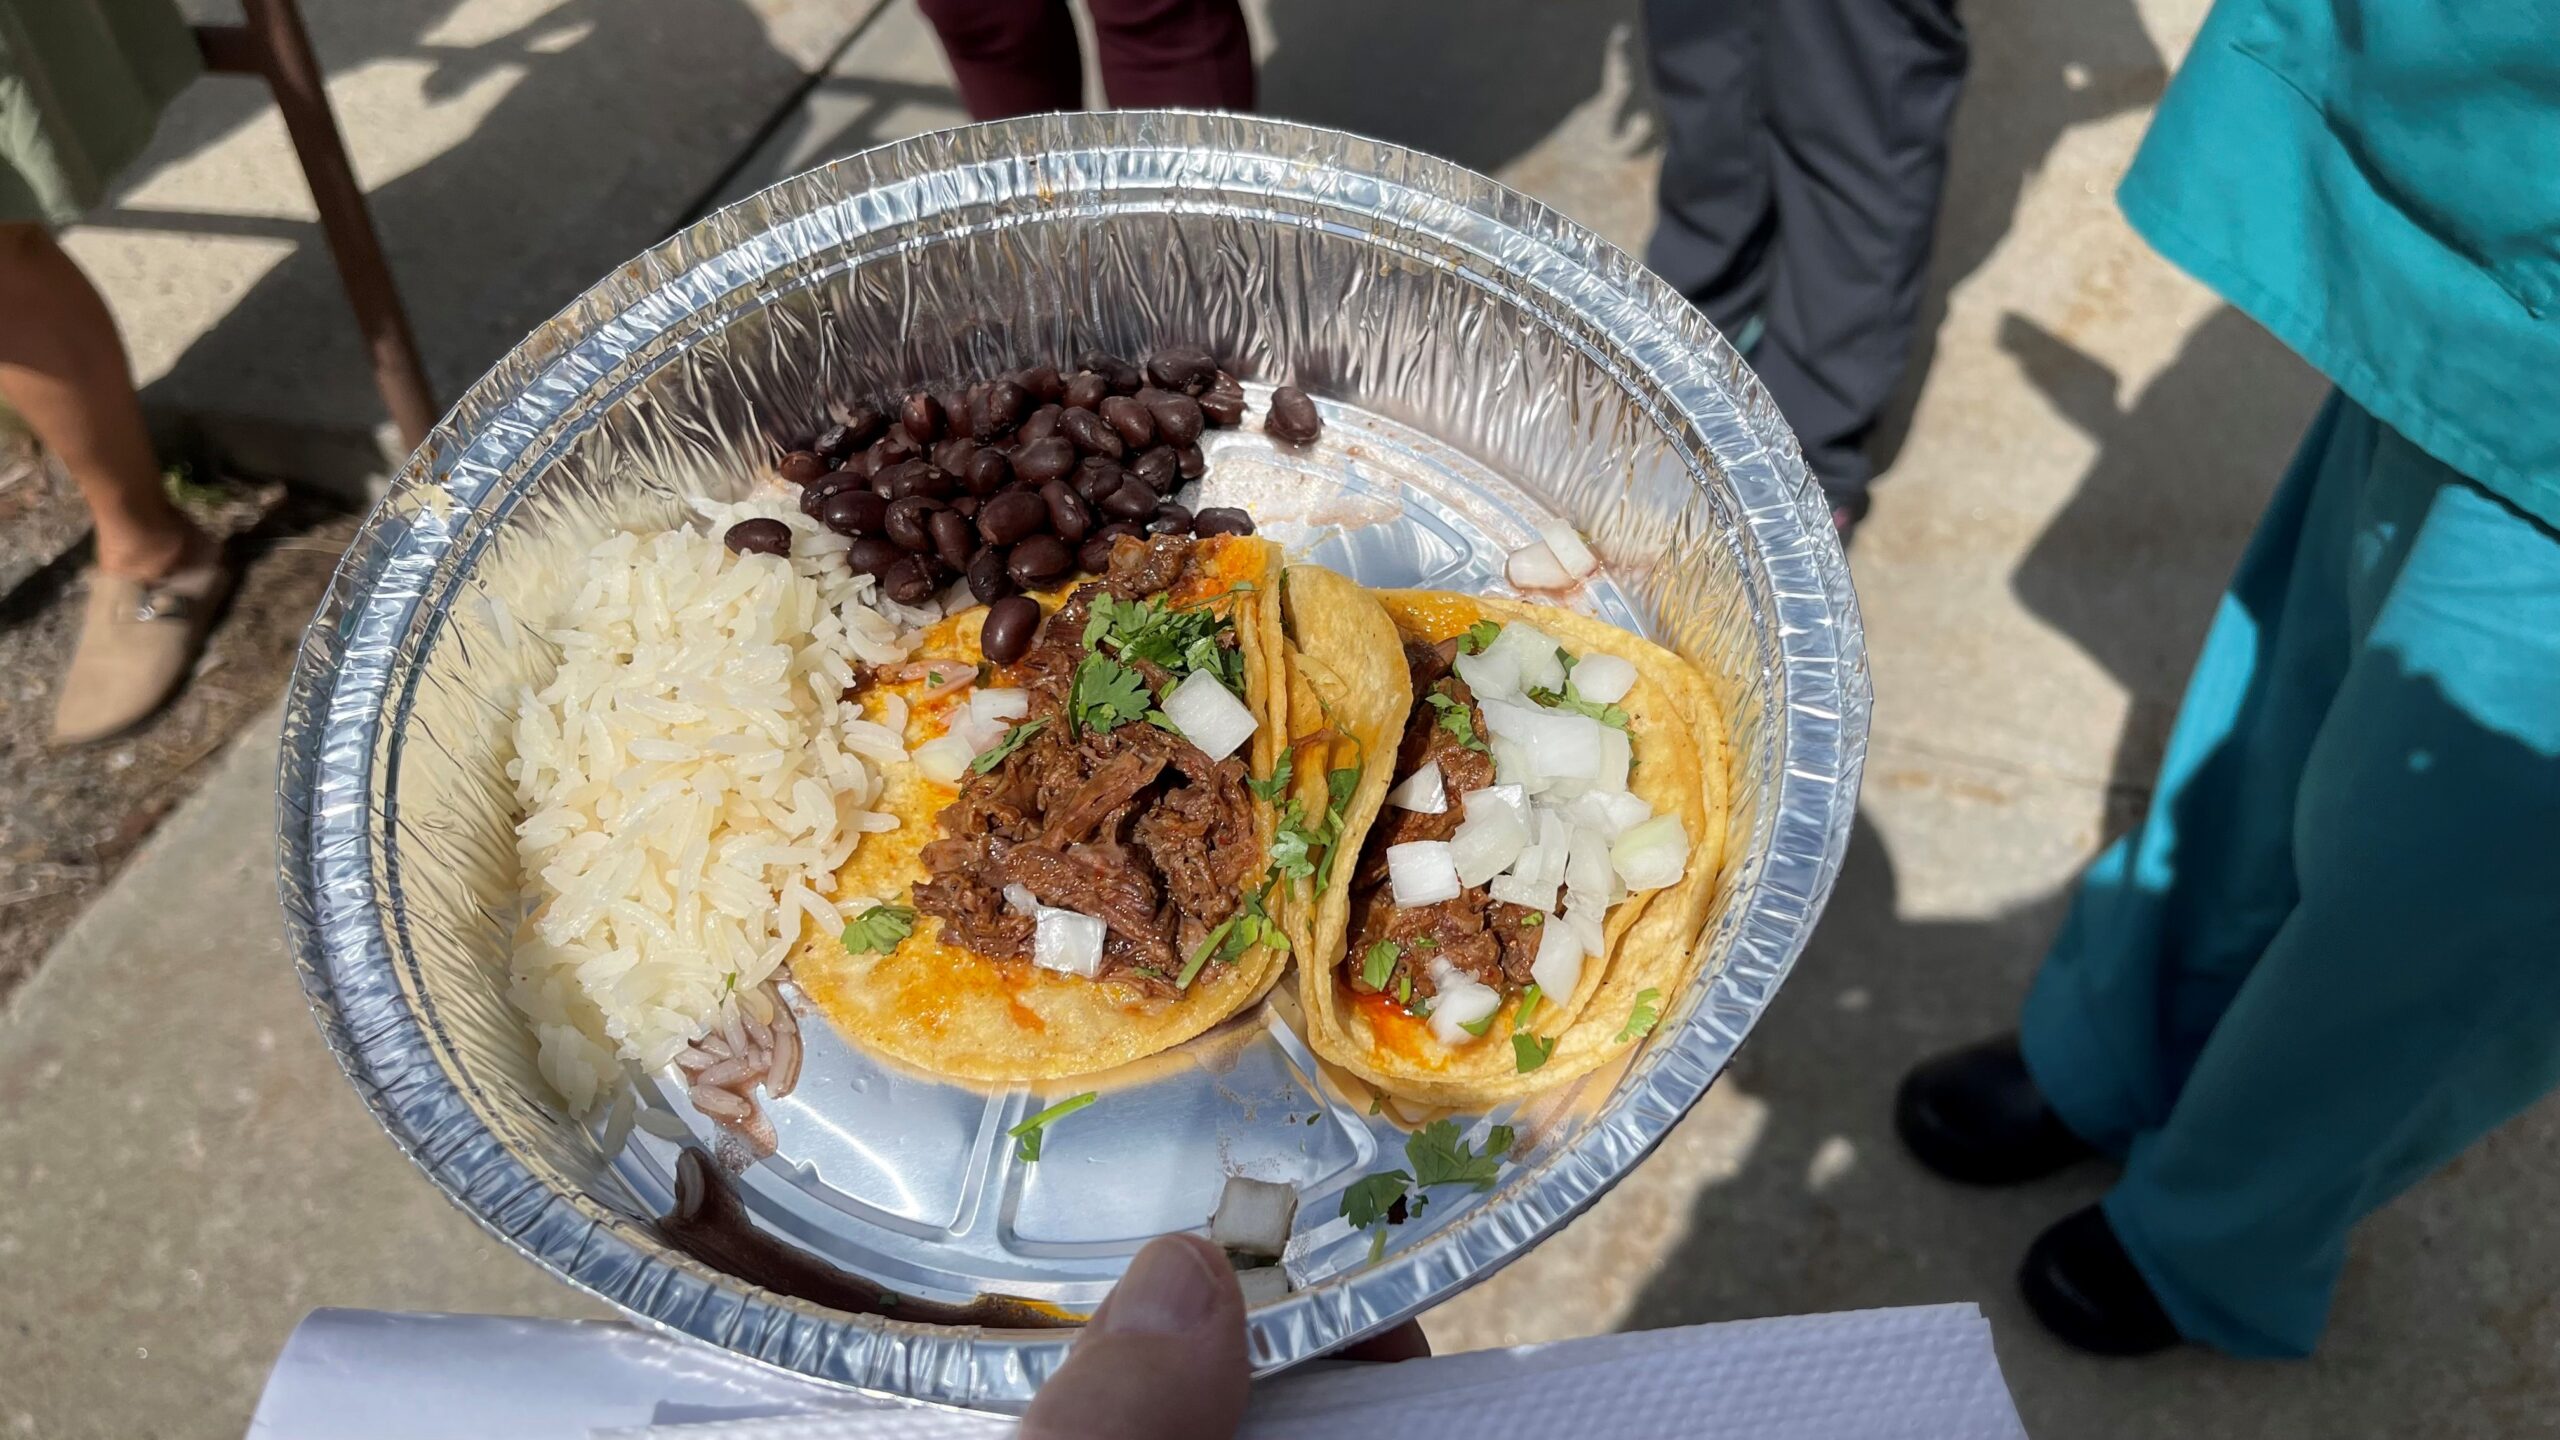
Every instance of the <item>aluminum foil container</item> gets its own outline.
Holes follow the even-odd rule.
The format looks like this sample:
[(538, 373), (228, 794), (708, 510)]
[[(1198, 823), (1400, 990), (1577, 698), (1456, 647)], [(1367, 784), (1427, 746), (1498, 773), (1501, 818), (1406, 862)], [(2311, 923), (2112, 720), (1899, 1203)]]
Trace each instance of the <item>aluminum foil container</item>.
[(926, 135), (849, 157), (720, 212), (622, 266), (516, 348), (434, 430), (356, 537), (306, 638), (290, 692), (279, 794), (282, 894), (302, 979), (329, 1045), (392, 1139), (460, 1206), (529, 1258), (644, 1322), (821, 1380), (967, 1407), (1018, 1408), (1063, 1358), (1073, 1331), (853, 1314), (747, 1283), (670, 1242), (676, 1147), (710, 1133), (658, 1076), (601, 1119), (564, 1116), (536, 1073), (531, 1037), (503, 993), (519, 882), (507, 762), (513, 698), (547, 663), (517, 621), (609, 529), (679, 523), (695, 495), (736, 495), (839, 402), (955, 383), (1097, 346), (1132, 355), (1175, 340), (1207, 344), (1248, 380), (1257, 417), (1271, 384), (1294, 381), (1323, 399), (1329, 430), (1315, 451), (1284, 454), (1253, 428), (1216, 435), (1206, 503), (1246, 503), (1289, 548), (1371, 583), (1499, 589), (1503, 554), (1556, 516), (1587, 534), (1607, 568), (1574, 602), (1686, 652), (1722, 682), (1733, 746), (1733, 841), (1695, 984), (1630, 1060), (1501, 1114), (1522, 1140), (1490, 1193), (1439, 1191), (1378, 1260), (1336, 1213), (1344, 1186), (1403, 1161), (1398, 1117), (1324, 1072), (1295, 1033), (1288, 983), (1263, 1007), (1164, 1057), (1045, 1095), (1099, 1087), (1103, 1102), (1051, 1130), (1041, 1164), (1018, 1165), (1001, 1137), (1043, 1094), (940, 1083), (874, 1063), (814, 1023), (801, 1088), (771, 1108), (782, 1145), (735, 1180), (753, 1225), (923, 1313), (990, 1295), (1016, 1298), (1011, 1317), (1087, 1313), (1146, 1237), (1203, 1224), (1228, 1172), (1296, 1183), (1305, 1197), (1287, 1263), (1298, 1290), (1251, 1313), (1250, 1354), (1263, 1373), (1318, 1355), (1444, 1301), (1555, 1231), (1646, 1155), (1714, 1080), (1788, 973), (1833, 882), (1848, 836), (1871, 702), (1860, 625), (1843, 557), (1787, 427), (1735, 352), (1678, 296), (1626, 255), (1542, 206), (1454, 164), (1350, 135), (1224, 115), (1125, 113), (1038, 118)]

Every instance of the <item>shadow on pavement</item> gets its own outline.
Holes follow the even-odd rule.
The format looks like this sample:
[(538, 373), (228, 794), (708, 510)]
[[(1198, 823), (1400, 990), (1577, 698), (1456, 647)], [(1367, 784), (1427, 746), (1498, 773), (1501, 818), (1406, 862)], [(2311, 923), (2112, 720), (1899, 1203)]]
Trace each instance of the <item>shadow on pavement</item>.
[[(364, 88), (365, 104), (415, 106), (420, 113), (405, 127), (376, 114), (340, 112), (439, 399), (448, 403), (510, 347), (611, 268), (662, 236), (708, 180), (801, 84), (800, 66), (773, 48), (763, 21), (738, 0), (574, 0), (491, 22), (476, 6), (428, 4), (307, 6), (324, 67), (341, 81), (361, 70), (415, 71), (415, 96), (377, 77)], [(144, 396), (158, 410), (246, 413), (264, 421), (375, 419), (381, 406), (317, 222), (163, 209), (131, 198), (158, 171), (273, 122), (266, 89), (253, 80), (208, 76), (173, 108), (153, 147), (94, 226), (285, 241), (295, 248), (265, 272)], [(448, 129), (455, 138), (410, 168), (382, 177), (399, 155), (430, 148)]]
[[(1556, 3), (1549, 0), (1270, 0), (1268, 18), (1272, 47), (1260, 70), (1259, 108), (1266, 114), (1354, 132), (1435, 153), (1482, 172), (1494, 173), (1551, 134), (1567, 114), (1602, 92), (1604, 67), (1615, 35), (1636, 18), (1633, 4)], [(1631, 113), (1650, 104), (1641, 88), (1624, 102)]]

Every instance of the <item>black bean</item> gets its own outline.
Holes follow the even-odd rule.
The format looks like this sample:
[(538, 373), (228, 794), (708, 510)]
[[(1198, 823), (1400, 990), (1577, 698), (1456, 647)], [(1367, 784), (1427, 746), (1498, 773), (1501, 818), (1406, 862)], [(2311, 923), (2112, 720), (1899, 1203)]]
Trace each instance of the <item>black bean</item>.
[(806, 486), (834, 468), (824, 456), (812, 450), (795, 450), (783, 456), (776, 468), (783, 479), (797, 485)]
[(935, 554), (954, 571), (964, 569), (976, 547), (978, 538), (971, 520), (949, 509), (940, 509), (927, 516), (927, 527)]
[(857, 572), (879, 577), (893, 564), (905, 556), (906, 552), (884, 536), (866, 536), (853, 541), (847, 552), (848, 564)]
[(969, 416), (970, 411), (968, 393), (965, 389), (956, 388), (935, 393), (935, 398), (943, 413), (944, 433), (954, 434), (967, 432), (970, 423)]
[(1097, 532), (1083, 542), (1078, 552), (1078, 566), (1082, 571), (1099, 574), (1106, 570), (1112, 545), (1117, 537), (1104, 532)]
[(902, 604), (915, 605), (931, 600), (938, 587), (936, 573), (932, 561), (923, 555), (909, 554), (891, 564), (881, 576), (883, 592), (892, 600)]
[(963, 485), (973, 495), (984, 497), (1001, 489), (1013, 479), (1013, 468), (1004, 453), (994, 447), (977, 450), (961, 477)]
[(1232, 507), (1207, 507), (1198, 511), (1194, 518), (1194, 533), (1203, 536), (1231, 534), (1248, 535), (1254, 533), (1254, 523), (1246, 511)]
[(1112, 396), (1101, 402), (1099, 415), (1131, 449), (1144, 448), (1156, 439), (1154, 419), (1147, 407), (1132, 397)]
[(792, 529), (780, 519), (756, 518), (738, 522), (724, 533), (724, 544), (733, 552), (785, 556), (791, 552)]
[(1010, 378), (990, 383), (983, 393), (974, 398), (971, 412), (972, 434), (980, 441), (990, 441), (1014, 429), (1031, 407), (1031, 396), (1027, 389)]
[(1008, 575), (1026, 588), (1034, 587), (1067, 573), (1075, 563), (1075, 550), (1055, 535), (1037, 533), (1012, 547), (1007, 564)]
[(891, 425), (892, 417), (876, 407), (866, 404), (850, 406), (845, 412), (843, 427), (850, 439), (849, 453), (867, 447), (878, 439)]
[(1132, 393), (1144, 383), (1144, 376), (1138, 366), (1109, 352), (1092, 351), (1079, 358), (1079, 364), (1083, 369), (1099, 374), (1104, 378), (1112, 392), (1122, 394)]
[(1220, 369), (1209, 387), (1198, 396), (1198, 402), (1208, 423), (1220, 426), (1233, 426), (1240, 424), (1246, 412), (1246, 397), (1240, 382), (1231, 374)]
[(1049, 519), (1047, 506), (1038, 493), (1029, 490), (1017, 489), (1004, 492), (984, 501), (977, 519), (978, 531), (989, 544), (1012, 545), (1044, 527)]
[(1148, 449), (1131, 467), (1131, 473), (1161, 495), (1171, 494), (1181, 483), (1178, 458), (1173, 446), (1163, 445)]
[(1077, 456), (1073, 442), (1061, 435), (1053, 435), (1018, 447), (1014, 453), (1011, 467), (1013, 475), (1027, 483), (1043, 484), (1064, 476), (1077, 465)]
[(1072, 407), (1063, 411), (1060, 418), (1060, 429), (1082, 453), (1103, 455), (1117, 461), (1125, 452), (1126, 447), (1119, 433), (1106, 424), (1096, 412), (1079, 407)]
[(1205, 414), (1199, 401), (1179, 393), (1149, 389), (1140, 393), (1139, 399), (1145, 404), (1161, 437), (1176, 445), (1196, 443), (1205, 427)]
[(1069, 485), (1062, 481), (1053, 480), (1039, 488), (1039, 492), (1048, 507), (1051, 527), (1059, 537), (1070, 544), (1079, 543), (1090, 529), (1090, 516), (1085, 503)]
[(841, 464), (860, 448), (854, 439), (854, 433), (849, 426), (839, 423), (822, 429), (808, 447), (827, 459)]
[(1062, 392), (1062, 401), (1065, 407), (1091, 409), (1112, 392), (1106, 377), (1089, 370), (1082, 370), (1068, 379)]
[(1318, 438), (1322, 429), (1321, 417), (1312, 400), (1299, 387), (1283, 386), (1274, 391), (1264, 428), (1268, 434), (1287, 443), (1308, 444)]
[(1147, 526), (1148, 533), (1160, 535), (1192, 533), (1194, 528), (1194, 516), (1185, 506), (1167, 500), (1160, 506)]
[(921, 496), (914, 496), (892, 502), (886, 511), (883, 524), (883, 533), (903, 549), (920, 552), (932, 547), (933, 539), (928, 526), (931, 515), (945, 508), (937, 501)]
[(883, 466), (901, 459), (910, 458), (922, 453), (924, 442), (917, 441), (901, 424), (890, 429), (871, 447)]
[(1062, 409), (1060, 405), (1052, 403), (1042, 405), (1028, 415), (1014, 433), (1013, 443), (1017, 450), (1026, 445), (1054, 436), (1057, 432), (1057, 422)]
[(1105, 513), (1116, 518), (1132, 521), (1144, 521), (1156, 513), (1159, 497), (1154, 490), (1132, 477), (1124, 481), (1120, 488), (1112, 492), (1100, 502)]
[(934, 465), (954, 475), (963, 474), (969, 461), (979, 450), (977, 442), (965, 436), (955, 436), (935, 443), (928, 454)]
[(1081, 462), (1070, 482), (1080, 496), (1090, 503), (1097, 504), (1121, 487), (1128, 476), (1119, 462), (1095, 455)]
[(928, 392), (920, 391), (907, 397), (900, 408), (900, 425), (910, 439), (920, 446), (931, 442), (941, 436), (944, 419), (943, 408), (937, 397)]
[(848, 460), (845, 466), (845, 472), (855, 476), (866, 483), (874, 476), (883, 463), (881, 452), (876, 446), (858, 452)]
[(973, 521), (981, 502), (978, 496), (964, 494), (949, 501), (949, 507), (955, 512)]
[(981, 652), (989, 661), (1008, 666), (1021, 659), (1031, 647), (1042, 617), (1037, 603), (1024, 596), (1008, 595), (991, 601), (979, 635)]
[(919, 496), (938, 499), (949, 491), (950, 477), (926, 460), (919, 458), (902, 461), (885, 468), (873, 477), (871, 488), (878, 494), (893, 501)]
[(1016, 373), (1013, 378), (1015, 383), (1028, 393), (1034, 401), (1043, 404), (1057, 401), (1063, 393), (1064, 378), (1057, 366), (1044, 364), (1027, 368)]
[(1160, 385), (1169, 390), (1179, 390), (1195, 395), (1207, 387), (1218, 369), (1216, 359), (1199, 346), (1177, 345), (1159, 351), (1148, 361), (1148, 374)]
[(866, 489), (849, 489), (828, 498), (821, 507), (817, 518), (830, 530), (849, 536), (874, 535), (882, 533), (889, 502)]
[(1205, 454), (1197, 443), (1178, 447), (1176, 451), (1177, 473), (1182, 480), (1196, 480), (1205, 475), (1207, 464)]
[(815, 517), (819, 515), (824, 504), (833, 496), (849, 489), (857, 488), (861, 482), (851, 471), (838, 471), (827, 474), (803, 489), (799, 503), (803, 513)]
[(990, 545), (980, 547), (971, 557), (965, 569), (965, 575), (972, 595), (984, 604), (992, 604), (1016, 591), (1017, 587), (1006, 572), (1006, 548)]

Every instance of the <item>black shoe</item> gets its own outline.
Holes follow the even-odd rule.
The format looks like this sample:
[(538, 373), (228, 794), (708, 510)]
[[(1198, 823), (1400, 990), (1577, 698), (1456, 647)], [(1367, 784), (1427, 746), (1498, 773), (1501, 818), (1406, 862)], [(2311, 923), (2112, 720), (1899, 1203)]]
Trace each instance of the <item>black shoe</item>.
[(2129, 1257), (2099, 1207), (2092, 1205), (2070, 1214), (2045, 1231), (2030, 1247), (2019, 1272), (2020, 1289), (2041, 1323), (2057, 1337), (2079, 1349), (2099, 1355), (2132, 1357), (2152, 1354), (2180, 1343), (2181, 1337)]
[(2026, 1068), (2015, 1035), (1985, 1041), (1922, 1063), (1905, 1077), (1896, 1097), (1895, 1124), (1905, 1145), (1924, 1165), (1946, 1178), (1977, 1185), (2009, 1185), (2043, 1178), (2097, 1153), (2064, 1125), (2039, 1094)]

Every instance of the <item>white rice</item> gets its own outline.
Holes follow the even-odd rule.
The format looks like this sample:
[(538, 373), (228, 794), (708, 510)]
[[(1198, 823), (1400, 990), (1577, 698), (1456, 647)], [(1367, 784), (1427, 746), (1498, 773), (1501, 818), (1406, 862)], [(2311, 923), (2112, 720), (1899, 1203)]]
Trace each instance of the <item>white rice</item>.
[[(521, 693), (510, 773), (516, 788), (528, 924), (513, 953), (511, 999), (533, 1022), (544, 1077), (582, 1115), (612, 1097), (625, 1064), (657, 1070), (719, 1027), (738, 1028), (738, 998), (764, 987), (809, 926), (829, 933), (845, 922), (826, 894), (862, 835), (895, 827), (895, 818), (868, 809), (880, 793), (878, 766), (904, 760), (899, 731), (866, 721), (840, 698), (861, 666), (904, 660), (903, 634), (935, 614), (891, 603), (841, 558), (848, 542), (802, 515), (786, 495), (769, 494), (732, 505), (701, 504), (705, 527), (612, 536), (593, 548), (555, 615), (531, 627), (560, 650), (560, 667), (543, 689)], [(794, 532), (791, 558), (731, 554), (719, 538), (731, 524), (757, 516), (783, 520)]]

